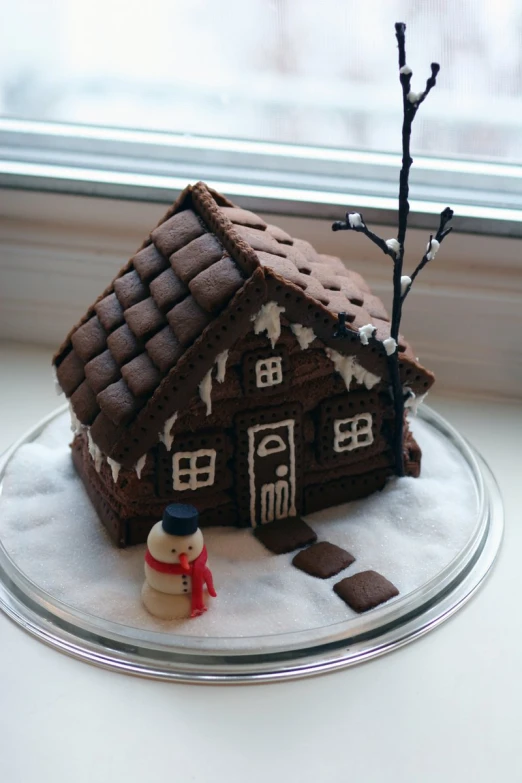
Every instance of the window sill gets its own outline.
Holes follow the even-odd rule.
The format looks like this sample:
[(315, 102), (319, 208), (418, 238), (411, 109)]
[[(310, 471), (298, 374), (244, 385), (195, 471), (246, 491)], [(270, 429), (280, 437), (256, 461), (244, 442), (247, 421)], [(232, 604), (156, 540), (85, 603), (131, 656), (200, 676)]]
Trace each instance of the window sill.
[[(57, 346), (157, 222), (167, 205), (15, 190), (0, 191), (3, 207), (0, 222), (0, 338)], [(522, 343), (519, 339), (522, 307), (522, 256), (520, 240), (453, 232), (434, 262), (421, 276), (404, 312), (403, 329), (423, 363), (437, 374), (437, 388), (452, 392), (520, 398), (522, 386)], [(376, 294), (390, 307), (391, 270), (388, 259), (360, 234), (332, 233), (330, 221), (269, 214), (268, 218), (292, 234), (308, 240), (321, 252), (340, 256), (352, 268), (362, 273)], [(427, 241), (426, 231), (414, 230), (409, 233), (406, 268), (411, 268), (422, 255)], [(384, 237), (393, 232), (389, 228), (376, 226)]]

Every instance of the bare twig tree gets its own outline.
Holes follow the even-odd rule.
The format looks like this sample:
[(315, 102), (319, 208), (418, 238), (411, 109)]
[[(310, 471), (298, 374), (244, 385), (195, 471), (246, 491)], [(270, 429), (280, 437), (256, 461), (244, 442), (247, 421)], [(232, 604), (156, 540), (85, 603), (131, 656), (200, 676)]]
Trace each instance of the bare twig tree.
[[(402, 161), (399, 184), (397, 237), (385, 241), (369, 229), (360, 213), (346, 213), (346, 220), (333, 223), (332, 230), (350, 230), (365, 234), (384, 253), (391, 258), (393, 265), (393, 298), (390, 336), (383, 342), (388, 358), (389, 378), (394, 407), (393, 450), (396, 473), (400, 476), (404, 475), (403, 433), (405, 398), (400, 377), (399, 350), (399, 333), (403, 305), (419, 273), (435, 256), (442, 242), (452, 229), (448, 225), (453, 216), (453, 211), (448, 207), (441, 212), (438, 230), (435, 235), (431, 235), (424, 255), (411, 276), (403, 275), (404, 253), (409, 211), (409, 173), (413, 162), (410, 152), (412, 125), (418, 110), (435, 84), (440, 67), (437, 63), (431, 63), (431, 73), (422, 92), (416, 93), (411, 90), (412, 69), (406, 64), (405, 35), (406, 25), (398, 22), (395, 27), (399, 53), (399, 73), (403, 96)], [(340, 312), (337, 336), (341, 338), (345, 330), (346, 315)], [(360, 338), (366, 343), (372, 330), (369, 324)]]

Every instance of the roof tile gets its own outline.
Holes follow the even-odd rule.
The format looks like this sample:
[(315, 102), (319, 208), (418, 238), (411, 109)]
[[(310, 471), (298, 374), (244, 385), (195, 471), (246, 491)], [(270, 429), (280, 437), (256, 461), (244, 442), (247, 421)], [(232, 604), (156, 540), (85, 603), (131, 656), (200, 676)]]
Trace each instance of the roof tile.
[(147, 353), (142, 353), (121, 368), (121, 372), (132, 394), (136, 397), (144, 396), (151, 393), (157, 386), (162, 378), (162, 374), (158, 370), (150, 358)]
[(126, 309), (146, 298), (148, 294), (148, 290), (142, 282), (139, 275), (135, 269), (134, 269), (115, 280), (114, 285), (115, 292), (118, 299), (123, 308)]
[(217, 238), (212, 234), (208, 233), (195, 239), (185, 246), (173, 254), (170, 258), (170, 262), (174, 270), (185, 283), (189, 283), (192, 278), (222, 257), (224, 252), (223, 247)]
[(125, 311), (125, 319), (130, 327), (135, 336), (139, 339), (146, 339), (152, 336), (159, 328), (165, 324), (165, 318), (152, 298), (148, 298), (134, 305)]
[(145, 347), (154, 364), (163, 372), (167, 372), (174, 365), (178, 358), (183, 354), (184, 350), (168, 325), (147, 342)]
[(111, 293), (96, 303), (94, 307), (96, 313), (104, 329), (109, 332), (124, 322), (123, 309), (115, 293)]
[(85, 376), (84, 367), (84, 363), (73, 349), (65, 357), (57, 368), (57, 378), (60, 385), (65, 394), (70, 397), (83, 380)]
[(138, 272), (142, 280), (146, 282), (150, 280), (159, 274), (168, 267), (168, 262), (166, 258), (159, 253), (154, 244), (150, 244), (135, 255), (132, 260), (134, 267)]
[(257, 228), (262, 230), (266, 229), (267, 225), (264, 220), (255, 214), (247, 210), (236, 207), (221, 207), (220, 212), (225, 215), (231, 222), (235, 224)]
[(151, 237), (156, 247), (165, 257), (169, 257), (173, 253), (194, 239), (202, 235), (205, 231), (201, 221), (194, 211), (188, 209), (177, 213), (161, 224), (151, 233)]
[(189, 293), (187, 287), (176, 274), (172, 268), (168, 268), (157, 277), (150, 283), (150, 291), (156, 303), (161, 310), (165, 312), (170, 309)]
[(225, 306), (235, 293), (244, 283), (244, 279), (234, 262), (230, 258), (225, 257), (209, 267), (194, 278), (189, 285), (192, 294), (200, 306), (212, 314), (216, 314)]
[(140, 352), (140, 344), (127, 324), (124, 324), (113, 332), (107, 339), (107, 343), (110, 350), (116, 361), (120, 366), (129, 361)]
[(85, 365), (85, 375), (94, 393), (97, 394), (110, 384), (116, 381), (121, 377), (120, 370), (111, 353), (110, 350), (106, 350), (93, 359)]
[(71, 403), (76, 416), (81, 423), (87, 426), (91, 424), (94, 420), (99, 411), (96, 397), (87, 380), (84, 380), (71, 396)]
[(182, 346), (186, 347), (197, 338), (201, 334), (203, 330), (212, 320), (212, 316), (201, 308), (192, 296), (189, 296), (173, 308), (167, 315), (168, 321), (172, 330)]
[(71, 337), (72, 344), (77, 354), (85, 363), (105, 349), (107, 336), (97, 316), (93, 316), (76, 330)]
[(104, 390), (97, 395), (97, 401), (102, 411), (114, 424), (119, 425), (123, 424), (131, 420), (135, 413), (139, 410), (140, 404), (133, 396), (123, 378), (118, 381), (110, 385)]

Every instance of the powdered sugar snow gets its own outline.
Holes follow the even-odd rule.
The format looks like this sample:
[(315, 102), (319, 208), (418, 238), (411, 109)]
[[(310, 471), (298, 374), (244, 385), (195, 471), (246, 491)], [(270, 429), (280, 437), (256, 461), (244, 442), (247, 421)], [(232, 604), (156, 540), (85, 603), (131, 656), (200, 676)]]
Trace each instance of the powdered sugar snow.
[(368, 498), (311, 515), (306, 519), (321, 539), (344, 547), (357, 558), (354, 564), (337, 576), (326, 580), (316, 579), (292, 567), (292, 554), (276, 556), (265, 550), (248, 529), (212, 528), (204, 533), (218, 595), (205, 615), (197, 619), (169, 622), (157, 621), (144, 610), (139, 599), (143, 578), (144, 545), (120, 551), (111, 544), (89, 501), (73, 467), (68, 446), (70, 435), (68, 416), (64, 414), (53, 420), (36, 440), (21, 447), (8, 465), (0, 499), (0, 540), (11, 559), (26, 576), (53, 597), (94, 616), (143, 630), (169, 631), (193, 637), (246, 637), (322, 628), (357, 616), (333, 593), (332, 586), (343, 577), (372, 568), (396, 584), (402, 596), (428, 582), (461, 551), (476, 525), (477, 499), (471, 472), (457, 450), (431, 427), (420, 419), (412, 422), (413, 431), (424, 453), (421, 479), (392, 479), (383, 491)]

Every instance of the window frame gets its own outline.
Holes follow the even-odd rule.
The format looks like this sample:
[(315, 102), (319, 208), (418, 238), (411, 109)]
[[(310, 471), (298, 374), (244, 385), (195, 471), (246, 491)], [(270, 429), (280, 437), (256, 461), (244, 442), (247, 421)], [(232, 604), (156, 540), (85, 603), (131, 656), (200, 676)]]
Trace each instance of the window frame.
[[(395, 226), (400, 155), (396, 154), (212, 137), (0, 118), (0, 187), (4, 187), (146, 201), (172, 201), (173, 195), (189, 182), (201, 179), (251, 209), (278, 214), (331, 219), (337, 219), (347, 207), (363, 210), (368, 222)], [(435, 216), (449, 203), (456, 210), (455, 229), (472, 233), (522, 237), (522, 165), (422, 156), (416, 156), (411, 178), (412, 193), (410, 226), (433, 230)]]

